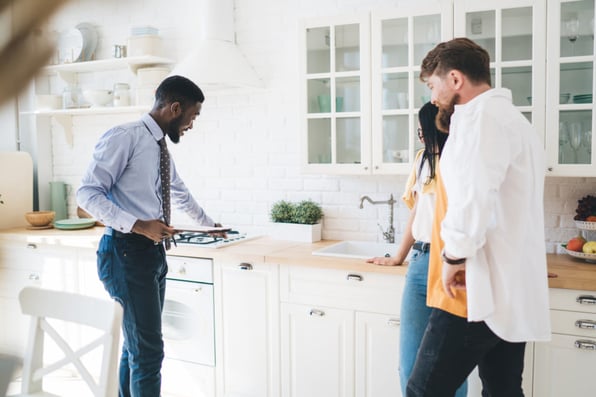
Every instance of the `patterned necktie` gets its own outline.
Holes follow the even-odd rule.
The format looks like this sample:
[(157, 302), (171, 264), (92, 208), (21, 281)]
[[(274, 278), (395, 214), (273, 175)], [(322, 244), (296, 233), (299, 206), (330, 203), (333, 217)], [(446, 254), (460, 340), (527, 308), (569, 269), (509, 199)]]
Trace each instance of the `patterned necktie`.
[[(170, 203), (170, 158), (166, 143), (165, 137), (159, 140), (160, 152), (160, 175), (162, 187), (162, 205), (164, 221), (169, 227), (170, 221), (171, 210)], [(166, 250), (170, 250), (171, 244), (170, 240), (168, 237), (165, 241), (165, 246)]]

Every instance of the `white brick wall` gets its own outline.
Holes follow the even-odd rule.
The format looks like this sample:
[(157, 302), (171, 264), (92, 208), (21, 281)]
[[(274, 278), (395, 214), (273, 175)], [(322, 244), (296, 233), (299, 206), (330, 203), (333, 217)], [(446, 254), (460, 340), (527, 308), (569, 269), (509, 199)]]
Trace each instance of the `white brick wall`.
[[(387, 228), (388, 206), (372, 206), (367, 203), (362, 211), (358, 206), (360, 196), (366, 194), (377, 200), (386, 200), (392, 192), (396, 198), (400, 196), (405, 176), (372, 176), (362, 177), (301, 175), (299, 164), (297, 37), (298, 18), (368, 11), (375, 7), (386, 7), (428, 1), (290, 0), (235, 0), (237, 41), (240, 47), (265, 83), (265, 89), (227, 93), (206, 92), (207, 99), (195, 126), (172, 151), (179, 171), (198, 200), (214, 219), (256, 233), (267, 233), (268, 213), (271, 203), (279, 199), (298, 200), (310, 198), (323, 204), (325, 215), (323, 233), (325, 239), (380, 240), (378, 223)], [(98, 57), (109, 57), (111, 45), (125, 43), (130, 27), (136, 25), (151, 25), (159, 28), (164, 40), (166, 56), (180, 60), (199, 36), (200, 28), (197, 24), (201, 1), (191, 0), (162, 1), (158, 0), (97, 1), (87, 0), (74, 0), (49, 26), (63, 29), (84, 21), (98, 25), (101, 37)], [(93, 147), (100, 134), (113, 125), (138, 116), (130, 114), (114, 116), (87, 116), (73, 119), (73, 147), (68, 145), (60, 126), (56, 125), (52, 132), (54, 179), (67, 181), (75, 190), (91, 157)], [(576, 233), (572, 221), (577, 200), (587, 194), (596, 192), (596, 178), (549, 178), (546, 183), (545, 206), (548, 251), (554, 251), (557, 242), (565, 241)], [(396, 208), (395, 225), (398, 233), (402, 231), (407, 218), (407, 211), (401, 202)], [(83, 76), (82, 81), (88, 84), (101, 84), (110, 80)], [(69, 202), (71, 215), (76, 207), (71, 193)], [(181, 222), (186, 219), (177, 213), (173, 218)]]

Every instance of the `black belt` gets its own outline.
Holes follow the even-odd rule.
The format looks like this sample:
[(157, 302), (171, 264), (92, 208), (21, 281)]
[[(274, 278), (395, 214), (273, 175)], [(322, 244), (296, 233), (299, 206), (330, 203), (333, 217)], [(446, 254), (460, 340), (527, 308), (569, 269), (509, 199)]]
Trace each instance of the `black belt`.
[(413, 245), (413, 249), (420, 251), (424, 253), (429, 252), (430, 248), (430, 243), (421, 241), (416, 241)]
[(106, 227), (104, 233), (104, 234), (117, 238), (124, 238), (131, 237), (132, 235), (132, 233), (123, 233), (113, 229), (114, 228), (108, 227)]

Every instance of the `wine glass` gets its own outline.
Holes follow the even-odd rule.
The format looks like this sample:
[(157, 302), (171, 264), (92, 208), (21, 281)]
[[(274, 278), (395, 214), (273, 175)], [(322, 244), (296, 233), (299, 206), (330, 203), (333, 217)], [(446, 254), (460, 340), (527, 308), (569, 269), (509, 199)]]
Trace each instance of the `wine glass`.
[(582, 128), (580, 122), (572, 122), (569, 126), (568, 135), (569, 133), (569, 141), (570, 145), (574, 152), (574, 163), (578, 164), (578, 157), (577, 152), (581, 145), (582, 139)]
[(564, 26), (567, 39), (571, 42), (572, 48), (572, 54), (574, 54), (574, 49), (575, 43), (579, 36), (579, 19), (576, 14), (564, 21)]
[(561, 164), (565, 164), (565, 152), (564, 150), (565, 146), (569, 141), (568, 127), (568, 123), (565, 121), (561, 121), (559, 124), (559, 163)]

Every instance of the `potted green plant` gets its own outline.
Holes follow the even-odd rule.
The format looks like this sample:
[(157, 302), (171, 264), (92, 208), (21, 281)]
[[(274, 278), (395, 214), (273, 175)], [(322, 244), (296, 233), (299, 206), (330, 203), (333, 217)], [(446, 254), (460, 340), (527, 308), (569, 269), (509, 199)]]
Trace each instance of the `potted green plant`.
[(270, 214), (272, 223), (271, 234), (273, 238), (285, 240), (308, 242), (315, 242), (321, 240), (321, 220), (323, 216), (323, 212), (321, 206), (311, 200), (304, 200), (298, 203), (293, 203), (283, 200), (281, 200), (273, 204)]

